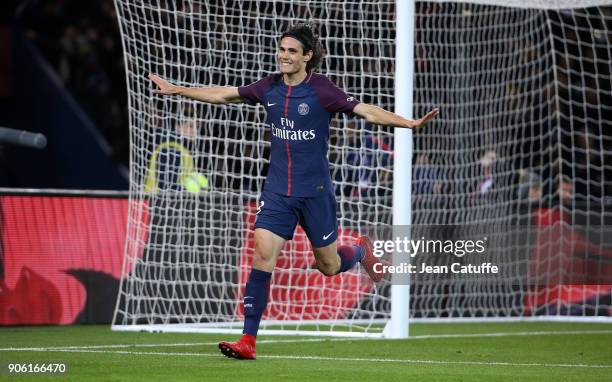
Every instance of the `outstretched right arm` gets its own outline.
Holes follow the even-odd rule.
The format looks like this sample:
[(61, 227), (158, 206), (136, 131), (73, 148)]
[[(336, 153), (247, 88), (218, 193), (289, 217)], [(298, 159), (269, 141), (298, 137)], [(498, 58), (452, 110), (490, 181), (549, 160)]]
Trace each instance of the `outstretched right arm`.
[(155, 93), (165, 95), (180, 95), (207, 103), (218, 104), (240, 103), (245, 101), (240, 96), (237, 87), (213, 87), (193, 88), (174, 85), (154, 74), (149, 74), (149, 79), (155, 83), (159, 88), (152, 91)]

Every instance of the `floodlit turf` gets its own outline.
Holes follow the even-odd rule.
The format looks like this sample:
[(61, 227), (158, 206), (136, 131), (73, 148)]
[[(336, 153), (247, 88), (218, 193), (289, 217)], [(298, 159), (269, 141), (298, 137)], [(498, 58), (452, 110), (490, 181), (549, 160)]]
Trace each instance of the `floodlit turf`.
[[(411, 334), (418, 338), (406, 340), (377, 340), (327, 339), (296, 337), (260, 336), (257, 361), (240, 361), (223, 358), (215, 344), (220, 340), (232, 340), (237, 336), (198, 334), (163, 334), (112, 332), (108, 326), (32, 327), (0, 328), (0, 379), (8, 380), (33, 379), (55, 380), (148, 381), (296, 381), (495, 381), (612, 381), (612, 324), (513, 323), (509, 324), (420, 324), (411, 326)], [(65, 375), (20, 377), (7, 374), (7, 363), (66, 363), (68, 369)], [(487, 333), (508, 333), (501, 336), (481, 336)]]

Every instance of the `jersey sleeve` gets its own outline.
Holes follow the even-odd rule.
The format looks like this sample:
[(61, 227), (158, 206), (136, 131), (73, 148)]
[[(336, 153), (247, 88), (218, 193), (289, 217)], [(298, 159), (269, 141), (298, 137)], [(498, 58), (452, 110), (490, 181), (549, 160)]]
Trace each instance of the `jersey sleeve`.
[(247, 103), (252, 104), (263, 103), (266, 91), (270, 88), (275, 76), (271, 75), (245, 86), (238, 87), (238, 92), (241, 98), (243, 98)]
[(321, 104), (325, 110), (331, 113), (341, 112), (344, 113), (352, 113), (355, 106), (360, 103), (358, 100), (351, 96), (347, 95), (344, 91), (339, 88), (325, 76), (320, 76), (315, 86)]

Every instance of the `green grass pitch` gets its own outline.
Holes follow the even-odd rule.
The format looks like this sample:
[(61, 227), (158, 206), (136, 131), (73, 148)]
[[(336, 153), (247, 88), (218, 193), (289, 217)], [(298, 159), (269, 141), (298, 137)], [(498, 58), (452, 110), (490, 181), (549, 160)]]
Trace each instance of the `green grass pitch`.
[[(258, 338), (258, 359), (254, 361), (240, 361), (224, 358), (215, 345), (220, 340), (233, 340), (237, 336), (214, 334), (177, 334), (113, 332), (106, 326), (0, 327), (0, 380), (125, 381), (347, 381), (612, 381), (612, 324), (539, 323), (470, 324), (416, 324), (411, 326), (411, 340), (334, 339), (330, 338), (262, 336)], [(8, 373), (8, 363), (66, 363), (66, 374), (46, 375), (17, 375)]]

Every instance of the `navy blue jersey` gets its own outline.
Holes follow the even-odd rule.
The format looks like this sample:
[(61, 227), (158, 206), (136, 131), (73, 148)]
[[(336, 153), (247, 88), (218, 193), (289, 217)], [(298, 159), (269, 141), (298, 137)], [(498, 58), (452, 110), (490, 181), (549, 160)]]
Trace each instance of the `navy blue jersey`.
[(329, 125), (332, 115), (337, 112), (351, 113), (359, 102), (334, 85), (327, 77), (311, 72), (301, 84), (294, 86), (286, 85), (281, 74), (273, 74), (247, 86), (238, 88), (239, 95), (250, 104), (262, 103), (267, 113), (267, 122), (271, 131), (271, 154), (269, 168), (264, 190), (288, 196), (309, 197), (318, 196), (325, 192), (333, 192), (327, 156), (329, 136)]

